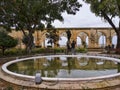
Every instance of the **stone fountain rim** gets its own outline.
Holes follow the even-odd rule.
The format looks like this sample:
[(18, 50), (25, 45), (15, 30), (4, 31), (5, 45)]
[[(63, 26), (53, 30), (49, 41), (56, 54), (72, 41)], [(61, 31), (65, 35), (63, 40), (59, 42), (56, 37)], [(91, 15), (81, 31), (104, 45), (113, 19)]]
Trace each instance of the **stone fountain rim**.
[[(7, 67), (12, 64), (18, 62), (27, 60), (31, 59), (35, 59), (36, 58), (37, 59), (38, 58), (53, 57), (85, 57), (98, 58), (108, 60), (114, 61), (120, 63), (120, 59), (115, 58), (111, 57), (100, 56), (94, 55), (89, 55), (86, 54), (82, 55), (51, 55), (37, 56), (25, 58), (18, 59), (10, 61), (2, 65), (2, 71), (3, 71), (9, 75), (10, 75), (21, 78), (33, 79), (34, 81), (35, 77), (35, 76), (24, 75), (15, 73), (8, 70)], [(83, 81), (94, 80), (98, 80), (112, 78), (120, 76), (120, 73), (118, 73), (109, 75), (95, 77), (81, 78), (54, 78), (42, 77), (43, 80), (48, 81), (57, 81), (55, 80), (64, 81)]]

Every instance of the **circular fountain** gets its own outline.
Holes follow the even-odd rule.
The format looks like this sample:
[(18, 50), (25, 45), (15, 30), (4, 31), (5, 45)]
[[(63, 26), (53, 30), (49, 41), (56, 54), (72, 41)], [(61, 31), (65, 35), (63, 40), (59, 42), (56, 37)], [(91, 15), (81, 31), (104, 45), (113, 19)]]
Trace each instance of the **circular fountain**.
[[(118, 69), (120, 66), (120, 59), (108, 57), (100, 56), (95, 56), (87, 55), (83, 54), (85, 55), (56, 55), (44, 56), (40, 56), (25, 58), (14, 60), (6, 63), (2, 66), (3, 78), (5, 80), (12, 83), (24, 86), (40, 88), (59, 89), (84, 89), (103, 88), (113, 86), (111, 83), (116, 82), (116, 85), (119, 84), (120, 80), (120, 70)], [(35, 81), (35, 73), (40, 70), (42, 81), (43, 82), (39, 85), (37, 84), (36, 86)], [(21, 71), (17, 71), (15, 70), (19, 68), (18, 67), (14, 67), (14, 69), (12, 66), (19, 66)], [(114, 67), (111, 71), (107, 66), (107, 63), (109, 67), (113, 67), (112, 66)], [(32, 71), (34, 71), (32, 74), (28, 74), (31, 69), (33, 69)], [(22, 66), (21, 65), (21, 61), (24, 68), (28, 68), (24, 71)], [(30, 66), (30, 65), (34, 67), (27, 67), (25, 66)], [(6, 74), (8, 78), (6, 78), (4, 74)], [(26, 61), (31, 61), (33, 62), (31, 63)], [(56, 63), (52, 61), (56, 61), (58, 63)], [(54, 74), (52, 73), (51, 75), (51, 72), (54, 72)], [(57, 67), (52, 67), (52, 66), (56, 66)], [(31, 64), (33, 63), (34, 61), (34, 64)], [(34, 68), (35, 68), (37, 69), (35, 70)], [(113, 63), (115, 64), (110, 64)], [(44, 68), (45, 70), (42, 69)], [(89, 66), (88, 64), (89, 62)], [(66, 69), (67, 67), (67, 71)], [(14, 83), (13, 81), (14, 79)]]

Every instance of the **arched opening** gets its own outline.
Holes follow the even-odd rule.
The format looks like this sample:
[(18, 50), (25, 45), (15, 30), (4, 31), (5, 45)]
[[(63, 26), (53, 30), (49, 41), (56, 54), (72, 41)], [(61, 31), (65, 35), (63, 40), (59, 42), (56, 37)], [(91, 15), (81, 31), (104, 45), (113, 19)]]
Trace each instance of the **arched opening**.
[(77, 43), (76, 41), (77, 47), (80, 47), (82, 45), (82, 41), (80, 37), (77, 37)]
[(89, 43), (88, 44), (89, 40), (87, 35), (86, 40), (86, 47), (88, 47)]
[(88, 35), (84, 32), (82, 32), (78, 34), (77, 41), (77, 46), (80, 46), (81, 48), (81, 46), (85, 48), (88, 47)]
[(103, 48), (106, 46), (106, 38), (104, 34), (102, 34), (99, 38), (99, 45), (102, 49)]
[(49, 39), (46, 38), (44, 44), (45, 42), (45, 47), (53, 47), (55, 45), (53, 43), (49, 43)]
[(117, 43), (117, 36), (115, 34), (112, 38), (112, 44), (114, 45), (114, 49), (116, 47)]
[(58, 42), (60, 47), (65, 47), (66, 46), (67, 38), (68, 37), (62, 36), (61, 35), (59, 42)]

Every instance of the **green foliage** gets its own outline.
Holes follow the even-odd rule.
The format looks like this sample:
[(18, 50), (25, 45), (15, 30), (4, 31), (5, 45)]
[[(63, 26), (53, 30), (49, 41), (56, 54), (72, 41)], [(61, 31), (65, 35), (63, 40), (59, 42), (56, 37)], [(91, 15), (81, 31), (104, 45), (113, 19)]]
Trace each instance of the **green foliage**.
[[(119, 20), (120, 18), (120, 0), (82, 0), (84, 1), (89, 4), (90, 4), (91, 11), (97, 16), (99, 16), (103, 18), (107, 21), (108, 21), (108, 22), (115, 30), (117, 34), (119, 31), (118, 29), (117, 31), (117, 28), (119, 26), (116, 26), (113, 20), (113, 19), (117, 17)], [(118, 22), (119, 24), (119, 21)]]
[(65, 53), (65, 48), (56, 48), (53, 50), (57, 53)]
[(118, 4), (119, 0), (82, 0), (90, 4), (91, 11), (97, 15), (98, 16), (103, 17), (105, 16), (101, 13), (103, 12), (107, 14), (108, 15), (112, 16), (113, 17), (120, 16), (120, 10), (119, 12), (118, 8), (120, 5), (120, 4), (119, 2)]
[[(53, 53), (65, 53), (66, 49), (67, 48), (48, 48), (50, 49), (46, 48), (36, 48), (32, 49), (32, 51), (30, 55), (40, 54)], [(3, 54), (6, 56), (20, 56), (27, 55), (25, 50), (24, 49), (12, 48), (11, 49), (7, 49), (5, 53)], [(87, 51), (87, 49), (83, 48), (78, 48), (77, 47), (76, 52), (81, 53), (86, 53)], [(2, 57), (3, 56), (0, 50), (0, 56)]]
[(0, 32), (0, 49), (2, 49), (2, 52), (4, 55), (4, 51), (9, 48), (15, 47), (17, 45), (18, 41), (19, 40), (15, 39), (12, 37), (3, 32)]
[(32, 54), (40, 54), (45, 52), (45, 48), (35, 48), (32, 50)]
[(87, 51), (87, 49), (85, 48), (78, 48), (77, 47), (76, 52), (81, 53), (86, 53)]
[(7, 30), (5, 28), (1, 27), (0, 28), (0, 32), (2, 32), (8, 34)]
[(12, 48), (5, 51), (7, 52), (3, 53), (7, 56), (17, 56), (26, 55), (26, 53), (24, 49), (20, 49)]
[[(52, 53), (52, 52), (49, 52), (49, 49), (55, 52), (55, 53), (64, 53), (65, 52), (65, 48), (55, 48), (53, 49), (53, 48), (49, 48), (49, 49), (48, 48), (35, 48), (32, 50), (32, 54), (43, 54), (43, 53)], [(48, 50), (46, 51), (46, 50)], [(48, 52), (47, 51), (48, 51)]]
[(13, 47), (17, 45), (17, 40), (16, 40), (12, 37), (4, 33), (1, 33), (0, 31), (0, 46), (2, 47), (9, 48)]
[(47, 32), (46, 36), (49, 40), (48, 39), (48, 43), (51, 43), (51, 46), (53, 42), (55, 46), (56, 44), (57, 46), (57, 42), (59, 39), (59, 35), (57, 30), (53, 28), (54, 29), (48, 29)]
[(7, 89), (8, 90), (14, 90), (12, 86), (8, 86)]
[(28, 46), (27, 46), (30, 51), (31, 48), (33, 43), (32, 36), (32, 35), (35, 31), (36, 30), (43, 30), (45, 28), (49, 28), (49, 26), (52, 26), (52, 22), (56, 21), (54, 20), (64, 21), (62, 14), (62, 13), (67, 12), (69, 14), (75, 15), (78, 10), (79, 12), (79, 9), (81, 6), (77, 0), (0, 0), (0, 24), (6, 28), (7, 28), (7, 30), (11, 29), (12, 26), (15, 27), (16, 30), (21, 30), (23, 32), (24, 36), (27, 36), (25, 32), (27, 31), (29, 36), (28, 41)]

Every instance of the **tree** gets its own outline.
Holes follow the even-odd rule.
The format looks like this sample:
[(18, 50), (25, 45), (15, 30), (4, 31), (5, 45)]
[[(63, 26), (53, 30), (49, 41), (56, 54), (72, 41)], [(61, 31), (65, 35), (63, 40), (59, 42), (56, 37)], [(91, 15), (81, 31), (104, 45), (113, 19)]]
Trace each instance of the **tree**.
[[(94, 13), (95, 13), (95, 15), (103, 18), (110, 24), (115, 31), (117, 36), (117, 43), (116, 50), (118, 50), (117, 53), (120, 53), (120, 0), (82, 0), (84, 1), (89, 4), (90, 4), (91, 11)], [(118, 18), (118, 26), (116, 25), (115, 24), (113, 20), (115, 19), (113, 18)]]
[[(62, 13), (67, 12), (68, 14), (72, 14), (75, 15), (78, 10), (79, 12), (79, 9), (81, 5), (77, 0), (0, 0), (0, 24), (9, 30), (12, 25), (13, 28), (14, 26), (16, 30), (21, 30), (23, 32), (24, 36), (27, 36), (28, 34), (28, 40), (27, 47), (28, 51), (30, 51), (32, 47), (33, 42), (32, 37), (34, 35), (32, 35), (35, 31), (36, 30), (43, 30), (44, 28), (48, 28), (49, 24), (53, 24), (51, 23), (55, 21), (54, 20), (64, 21), (62, 14)], [(27, 31), (27, 35), (26, 33)]]
[(71, 35), (71, 34), (70, 30), (67, 30), (66, 32), (68, 41), (70, 41)]
[[(27, 50), (28, 50), (27, 47), (27, 46), (29, 42), (29, 36), (27, 35), (25, 36), (23, 36), (22, 41), (25, 45), (26, 47), (26, 53), (27, 52), (30, 52), (28, 51)], [(32, 46), (30, 47), (34, 47), (34, 43), (30, 45)], [(30, 38), (33, 40), (33, 37)]]
[(49, 24), (48, 28), (49, 27), (47, 30), (46, 37), (48, 38), (48, 42), (46, 42), (51, 44), (51, 47), (54, 42), (54, 47), (57, 47), (58, 45), (57, 41), (59, 40), (59, 35), (57, 29), (56, 30), (54, 26), (53, 28), (53, 26)]
[(0, 32), (0, 49), (2, 49), (2, 54), (4, 55), (5, 50), (9, 48), (15, 47), (16, 46), (18, 42), (17, 39), (15, 39), (12, 37), (8, 35), (4, 32)]

